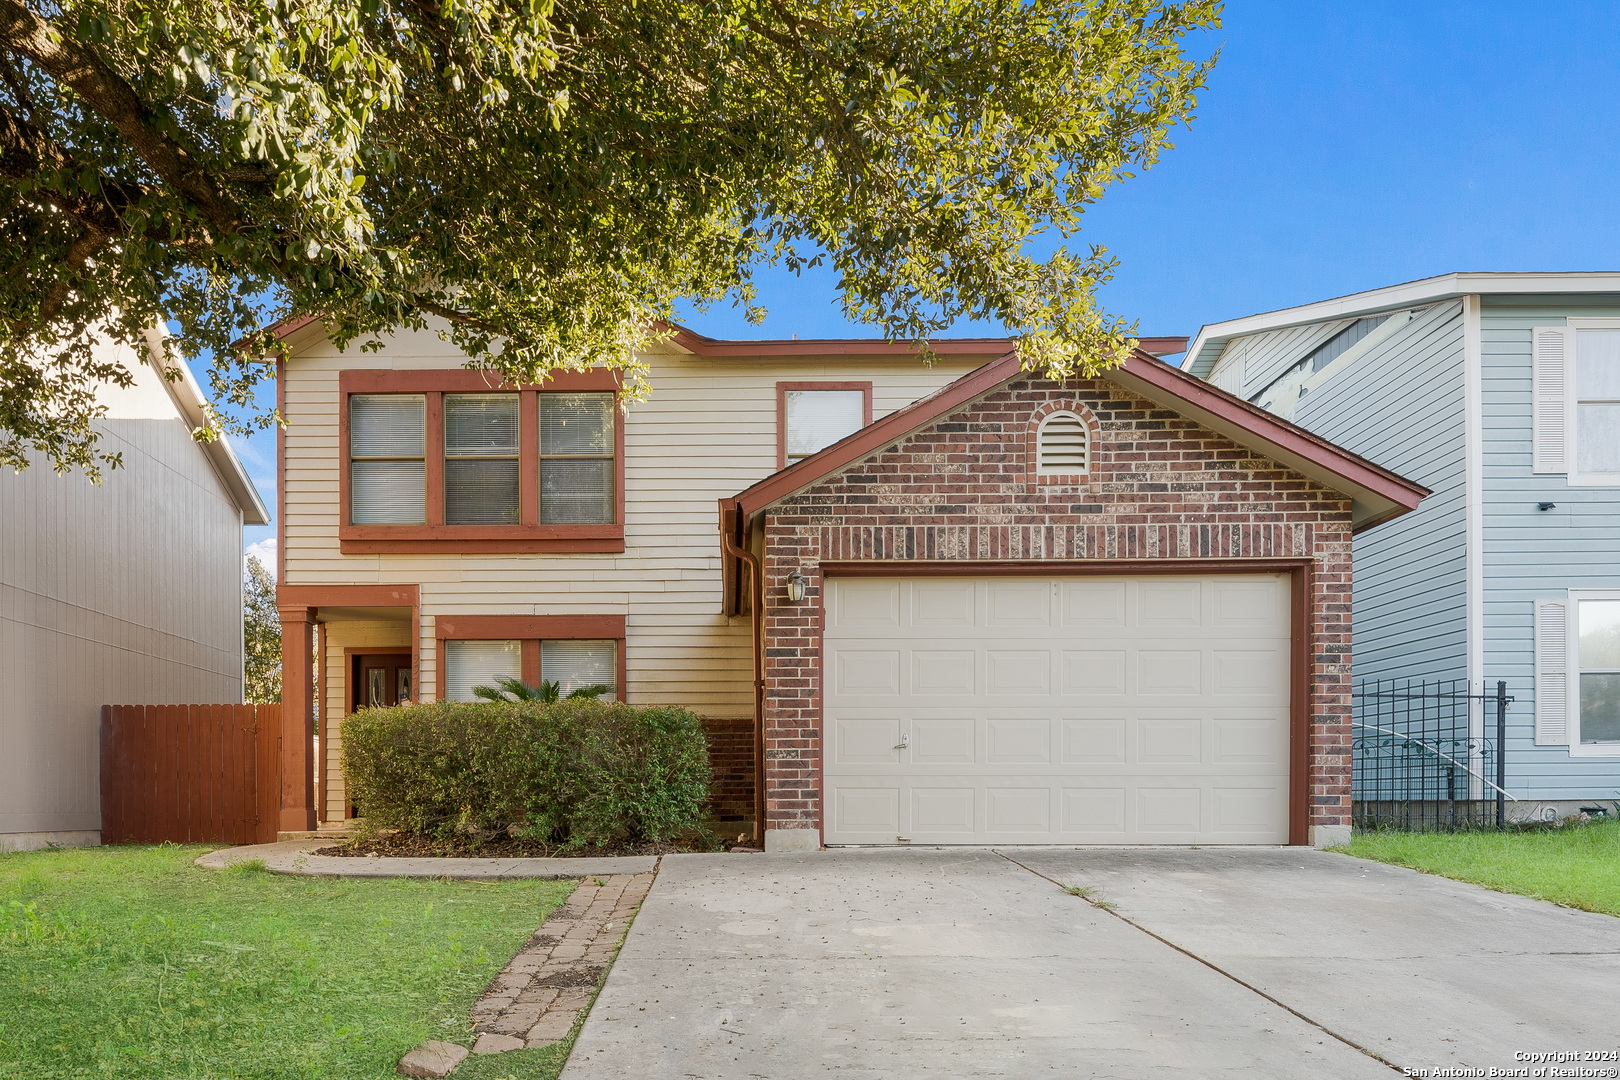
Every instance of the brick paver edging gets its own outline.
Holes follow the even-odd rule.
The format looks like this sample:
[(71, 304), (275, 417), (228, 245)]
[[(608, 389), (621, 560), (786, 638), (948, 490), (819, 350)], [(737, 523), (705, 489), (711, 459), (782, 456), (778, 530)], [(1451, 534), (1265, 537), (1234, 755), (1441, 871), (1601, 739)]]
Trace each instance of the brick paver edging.
[(481, 1054), (547, 1046), (566, 1038), (581, 1012), (589, 1005), (654, 878), (655, 872), (587, 878), (573, 893), (567, 902), (553, 913), (492, 982), (472, 1008), (472, 1018), (478, 1037), (472, 1052)]

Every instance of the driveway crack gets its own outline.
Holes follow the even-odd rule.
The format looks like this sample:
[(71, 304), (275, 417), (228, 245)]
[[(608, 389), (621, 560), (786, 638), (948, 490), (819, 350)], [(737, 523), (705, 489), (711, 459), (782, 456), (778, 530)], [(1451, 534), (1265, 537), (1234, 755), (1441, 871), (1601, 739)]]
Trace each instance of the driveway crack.
[[(1108, 914), (1166, 946), (1197, 962), (1347, 1046), (1375, 1060), (1402, 1075), (1408, 1075), (1407, 1071), (1371, 1049), (1338, 1032), (1216, 964), (1151, 930), (1122, 913), (1114, 905), (1094, 902), (1086, 897), (1079, 897), (1095, 908)], [(991, 849), (996, 855), (1030, 873), (1051, 883), (1068, 892), (1069, 888), (1060, 881), (1018, 860), (998, 849)]]

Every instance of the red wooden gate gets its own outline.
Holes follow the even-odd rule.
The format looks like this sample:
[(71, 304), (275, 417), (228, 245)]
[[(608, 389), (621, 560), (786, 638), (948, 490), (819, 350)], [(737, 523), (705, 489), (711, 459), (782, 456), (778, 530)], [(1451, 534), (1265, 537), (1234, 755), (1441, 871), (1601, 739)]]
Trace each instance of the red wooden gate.
[(101, 719), (100, 772), (103, 843), (212, 842), (245, 844), (274, 842), (278, 823), (280, 704), (261, 705), (167, 705), (103, 706)]

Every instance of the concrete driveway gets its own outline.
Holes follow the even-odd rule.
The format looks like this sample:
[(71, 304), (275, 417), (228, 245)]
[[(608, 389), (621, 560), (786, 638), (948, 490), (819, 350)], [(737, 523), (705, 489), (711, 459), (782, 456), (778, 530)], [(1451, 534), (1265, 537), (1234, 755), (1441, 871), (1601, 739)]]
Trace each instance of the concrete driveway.
[[(1620, 984), (1620, 919), (1575, 912), (1337, 855), (1297, 849), (1018, 849), (835, 850), (804, 855), (668, 856), (563, 1074), (564, 1080), (632, 1076), (640, 1078), (951, 1077), (977, 1076), (1374, 1078), (1439, 1066), (1513, 1066), (1515, 1051), (1598, 1051), (1615, 1049), (1614, 995)], [(1118, 908), (1113, 914), (1064, 891), (1066, 885), (1087, 886)]]

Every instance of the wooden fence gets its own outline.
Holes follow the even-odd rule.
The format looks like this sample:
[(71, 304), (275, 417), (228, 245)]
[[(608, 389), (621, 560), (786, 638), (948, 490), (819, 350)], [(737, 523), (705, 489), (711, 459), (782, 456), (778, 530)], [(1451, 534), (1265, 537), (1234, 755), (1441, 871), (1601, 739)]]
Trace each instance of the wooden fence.
[(103, 706), (101, 719), (100, 772), (103, 843), (212, 842), (245, 844), (275, 841), (278, 821), (280, 704), (262, 705), (187, 705)]

